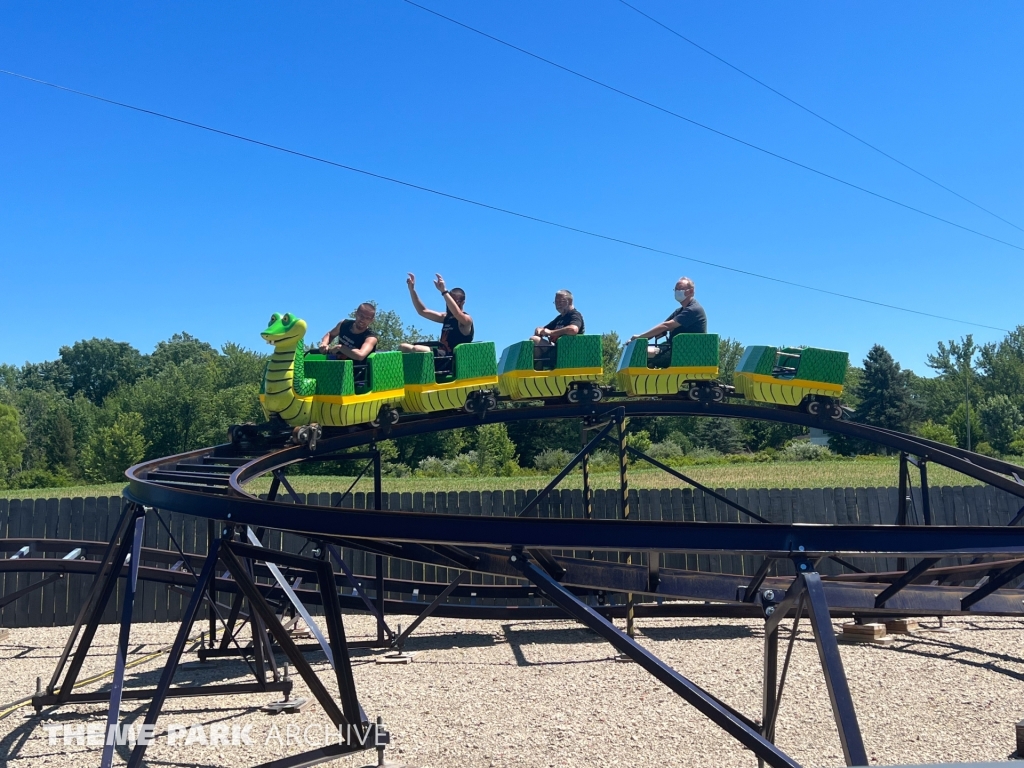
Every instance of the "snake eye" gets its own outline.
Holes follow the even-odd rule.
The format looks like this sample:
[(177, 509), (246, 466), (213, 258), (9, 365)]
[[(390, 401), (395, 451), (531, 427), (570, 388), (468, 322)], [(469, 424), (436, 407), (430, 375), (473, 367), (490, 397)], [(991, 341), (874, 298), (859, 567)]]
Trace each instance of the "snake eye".
[(275, 313), (273, 314), (272, 314), (269, 322), (268, 325), (273, 325), (279, 318), (279, 316)]
[(288, 326), (292, 324), (292, 319), (290, 315), (291, 314), (286, 313), (282, 318), (282, 323), (286, 326)]

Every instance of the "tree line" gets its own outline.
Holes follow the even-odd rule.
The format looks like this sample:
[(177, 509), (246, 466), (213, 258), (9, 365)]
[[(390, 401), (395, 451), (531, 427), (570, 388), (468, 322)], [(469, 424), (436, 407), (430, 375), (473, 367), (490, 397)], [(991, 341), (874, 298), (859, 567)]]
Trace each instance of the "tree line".
[[(118, 481), (132, 463), (223, 442), (230, 424), (263, 421), (257, 393), (267, 355), (230, 342), (218, 349), (186, 332), (161, 342), (147, 355), (127, 343), (106, 339), (82, 340), (61, 348), (57, 360), (0, 367), (0, 487), (31, 488)], [(990, 455), (1024, 455), (1024, 326), (1019, 326), (999, 342), (977, 346), (971, 336), (939, 343), (927, 361), (935, 376), (924, 377), (902, 368), (880, 344), (872, 347), (860, 366), (849, 366), (844, 402), (853, 408), (856, 421), (915, 434)], [(561, 466), (581, 446), (577, 423), (566, 421), (490, 425), (386, 441), (382, 447), (388, 473), (507, 475), (525, 471), (544, 471)], [(687, 417), (634, 418), (630, 425), (629, 442), (671, 464), (723, 456), (753, 460), (817, 458), (871, 452), (875, 447), (834, 434), (826, 451), (807, 444), (801, 427), (757, 421)], [(422, 340), (422, 331), (404, 324), (395, 311), (379, 311), (374, 324), (381, 351), (395, 350), (400, 342)], [(721, 378), (729, 384), (744, 347), (738, 340), (721, 339)], [(613, 331), (602, 336), (606, 380), (611, 384), (623, 343)], [(614, 455), (606, 452), (595, 456), (596, 465), (614, 464)], [(300, 471), (338, 471), (326, 464)]]

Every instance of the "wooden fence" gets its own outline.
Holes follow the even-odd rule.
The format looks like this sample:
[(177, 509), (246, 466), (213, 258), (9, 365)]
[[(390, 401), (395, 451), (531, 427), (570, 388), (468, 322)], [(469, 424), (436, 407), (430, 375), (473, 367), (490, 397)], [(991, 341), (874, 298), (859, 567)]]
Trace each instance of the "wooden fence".
[[(726, 489), (717, 491), (730, 500), (776, 523), (894, 524), (898, 502), (896, 488), (837, 488), (833, 489)], [(71, 539), (105, 542), (113, 532), (123, 501), (118, 497), (12, 500), (0, 499), (0, 538)], [(992, 487), (968, 486), (929, 489), (934, 525), (1004, 525), (1021, 510), (1022, 500)], [(93, 576), (70, 574), (0, 609), (0, 627), (71, 625), (92, 584)], [(446, 493), (385, 493), (382, 507), (416, 512), (495, 516), (514, 515), (536, 496), (536, 491), (450, 492)], [(630, 490), (631, 515), (641, 520), (753, 522), (732, 507), (704, 492), (688, 489)], [(185, 553), (206, 553), (209, 529), (205, 519), (177, 513), (160, 512), (164, 524), (152, 513), (147, 515), (144, 546), (173, 551), (167, 527)], [(137, 621), (173, 621), (181, 618), (190, 589), (176, 590), (165, 585), (140, 581), (135, 614)], [(663, 566), (713, 572), (751, 574), (760, 558), (725, 555), (665, 555)], [(450, 569), (386, 558), (386, 576), (421, 581), (446, 581), (455, 576)], [(537, 510), (542, 517), (583, 517), (582, 493), (578, 490), (555, 491)], [(341, 493), (299, 495), (301, 503), (364, 508), (372, 505), (372, 496), (361, 492), (342, 499)], [(595, 490), (593, 508), (594, 518), (615, 518), (621, 515), (617, 492)], [(43, 579), (44, 575), (0, 571), (0, 597)], [(342, 555), (356, 574), (374, 576), (376, 557), (345, 549)], [(269, 546), (291, 552), (309, 551), (305, 537), (275, 531)], [(852, 561), (864, 569), (887, 570), (896, 568), (895, 558), (858, 558)], [(921, 523), (922, 498), (915, 487), (910, 523)], [(120, 584), (117, 599), (108, 604), (103, 621), (114, 622), (119, 617)], [(472, 584), (503, 584), (508, 580), (483, 574), (472, 574)], [(821, 566), (824, 573), (839, 573), (841, 566), (828, 561)], [(788, 563), (780, 563), (777, 573), (792, 572)], [(86, 553), (91, 558), (102, 556), (102, 549)], [(61, 557), (67, 552), (54, 552), (46, 556)], [(633, 562), (646, 562), (643, 552)], [(11, 557), (13, 551), (0, 552), (1, 557)], [(44, 556), (33, 550), (31, 557)]]

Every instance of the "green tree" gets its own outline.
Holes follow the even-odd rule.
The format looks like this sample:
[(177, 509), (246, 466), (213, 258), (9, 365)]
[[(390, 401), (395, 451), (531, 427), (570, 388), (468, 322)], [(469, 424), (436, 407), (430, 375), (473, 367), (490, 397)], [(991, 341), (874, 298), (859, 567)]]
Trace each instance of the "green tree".
[(743, 451), (745, 446), (744, 436), (737, 421), (731, 418), (698, 418), (696, 426), (691, 437), (695, 445), (725, 453), (737, 453)]
[(917, 427), (914, 431), (915, 434), (923, 438), (948, 445), (953, 446), (957, 445), (957, 441), (956, 434), (949, 427), (944, 424), (937, 424), (929, 419)]
[(224, 387), (231, 387), (248, 384), (258, 387), (262, 379), (264, 369), (269, 356), (246, 348), (232, 342), (228, 342), (222, 346), (222, 355), (216, 359), (221, 372), (221, 380)]
[(786, 445), (794, 438), (808, 432), (805, 428), (796, 425), (774, 422), (767, 422), (751, 420), (743, 420), (739, 425), (745, 437), (745, 444), (748, 450), (755, 451), (760, 451), (767, 448), (780, 449)]
[(950, 340), (948, 345), (940, 341), (937, 346), (937, 353), (928, 355), (927, 364), (947, 379), (958, 382), (961, 401), (964, 405), (964, 429), (965, 439), (964, 446), (970, 451), (972, 440), (972, 420), (971, 409), (972, 389), (975, 383), (976, 366), (975, 359), (980, 349), (974, 344), (973, 335), (969, 334), (958, 342)]
[(94, 339), (75, 342), (72, 346), (60, 347), (61, 361), (68, 371), (70, 382), (66, 391), (69, 397), (81, 392), (93, 403), (100, 405), (107, 396), (120, 386), (130, 386), (143, 374), (145, 363), (141, 353), (129, 344), (108, 339)]
[(995, 450), (1001, 453), (1009, 453), (1017, 432), (1024, 423), (1020, 410), (1014, 404), (1006, 394), (998, 394), (987, 399), (980, 404), (978, 411), (979, 420), (982, 426), (988, 441)]
[(882, 346), (875, 344), (864, 360), (863, 377), (857, 388), (860, 403), (855, 412), (855, 420), (867, 424), (903, 432), (907, 432), (918, 412), (909, 385), (909, 376)]
[[(956, 439), (955, 445), (965, 449), (968, 443), (967, 412), (965, 402), (960, 402), (949, 415), (944, 422), (946, 427), (952, 431)], [(985, 436), (976, 419), (971, 429), (971, 437), (974, 445), (985, 440)]]
[(215, 364), (219, 357), (217, 351), (208, 343), (202, 341), (186, 332), (174, 335), (168, 340), (159, 342), (149, 359), (150, 375), (157, 375), (167, 367), (171, 365), (181, 366), (186, 363), (192, 363), (198, 365)]
[(21, 390), (54, 391), (64, 394), (69, 393), (71, 385), (71, 373), (62, 360), (56, 360), (37, 363), (27, 363), (16, 373), (15, 387)]
[(617, 369), (624, 345), (622, 343), (618, 334), (613, 330), (602, 335), (602, 347), (603, 383), (607, 385), (614, 385), (616, 381)]
[(481, 474), (502, 476), (514, 474), (518, 469), (518, 457), (516, 453), (516, 445), (509, 437), (505, 423), (480, 425), (477, 429), (476, 449), (478, 466)]
[(181, 365), (169, 363), (155, 376), (142, 379), (126, 392), (118, 395), (116, 407), (122, 411), (134, 411), (142, 417), (143, 434), (149, 447), (149, 456), (165, 456), (183, 452), (206, 444), (205, 439), (222, 440), (224, 435), (216, 430), (219, 415), (216, 410), (221, 402), (215, 365), (187, 361)]
[(728, 337), (719, 339), (719, 379), (726, 384), (733, 384), (733, 377), (744, 350), (743, 345), (738, 341)]
[(85, 473), (89, 479), (99, 482), (116, 482), (124, 479), (124, 471), (144, 458), (147, 448), (147, 442), (143, 434), (143, 419), (140, 414), (132, 412), (120, 412), (110, 426), (101, 428), (95, 432), (90, 442), (83, 451), (82, 462)]
[(27, 443), (27, 439), (20, 429), (18, 412), (13, 406), (0, 404), (0, 481), (5, 485), (10, 476), (22, 467), (23, 453)]
[(988, 343), (982, 346), (979, 355), (978, 366), (984, 375), (980, 383), (987, 396), (1006, 395), (1018, 409), (1024, 412), (1024, 324), (1011, 331), (999, 344)]

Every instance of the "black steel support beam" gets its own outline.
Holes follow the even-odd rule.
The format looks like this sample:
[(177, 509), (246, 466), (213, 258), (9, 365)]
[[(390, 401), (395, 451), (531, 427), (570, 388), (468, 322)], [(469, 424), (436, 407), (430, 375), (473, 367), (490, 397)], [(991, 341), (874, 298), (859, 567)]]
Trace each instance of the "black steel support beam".
[(350, 723), (312, 668), (299, 650), (254, 582), (250, 580), (243, 564), (231, 550), (232, 542), (224, 542), (220, 554), (225, 564), (249, 602), (254, 616), (258, 616), (266, 623), (267, 627), (296, 670), (302, 678), (329, 718), (337, 725)]
[(875, 608), (884, 608), (887, 601), (914, 581), (942, 558), (925, 558), (908, 571), (901, 577), (892, 583), (876, 597), (875, 604)]
[(137, 586), (140, 555), (145, 523), (145, 513), (134, 515), (134, 525), (129, 572), (124, 592), (122, 607), (122, 615), (109, 700), (106, 734), (109, 736), (105, 739), (101, 759), (101, 768), (111, 768), (115, 745), (109, 734), (119, 721), (128, 651), (136, 590)]
[(73, 689), (93, 639), (103, 612), (115, 588), (122, 566), (133, 542), (128, 534), (142, 509), (139, 505), (129, 504), (124, 506), (121, 516), (106, 550), (89, 595), (81, 610), (46, 690), (54, 694), (58, 681), (81, 629), (81, 637), (58, 693), (58, 698), (62, 703)]
[(403, 632), (394, 639), (393, 646), (400, 651), (403, 647), (404, 643), (412, 633), (422, 622), (436, 611), (436, 610), (461, 583), (469, 576), (469, 572), (465, 571), (459, 573), (456, 577), (423, 611)]
[[(147, 711), (144, 724), (154, 726), (161, 712), (183, 652), (191, 629), (203, 598), (203, 594), (214, 575), (222, 540), (216, 538), (210, 545), (208, 556), (187, 607), (174, 642)], [(147, 744), (137, 743), (130, 755), (127, 764), (128, 768), (140, 768)]]
[(962, 610), (968, 610), (974, 605), (997, 590), (1024, 574), (1024, 560), (1016, 565), (990, 577), (989, 580), (961, 600), (961, 606)]
[(571, 615), (575, 619), (603, 637), (620, 652), (626, 655), (667, 686), (773, 768), (785, 767), (796, 768), (799, 764), (764, 738), (748, 720), (742, 718), (716, 698), (671, 668), (591, 608), (583, 603), (542, 570), (533, 565), (521, 553), (510, 556), (513, 565), (542, 591), (547, 598)]

